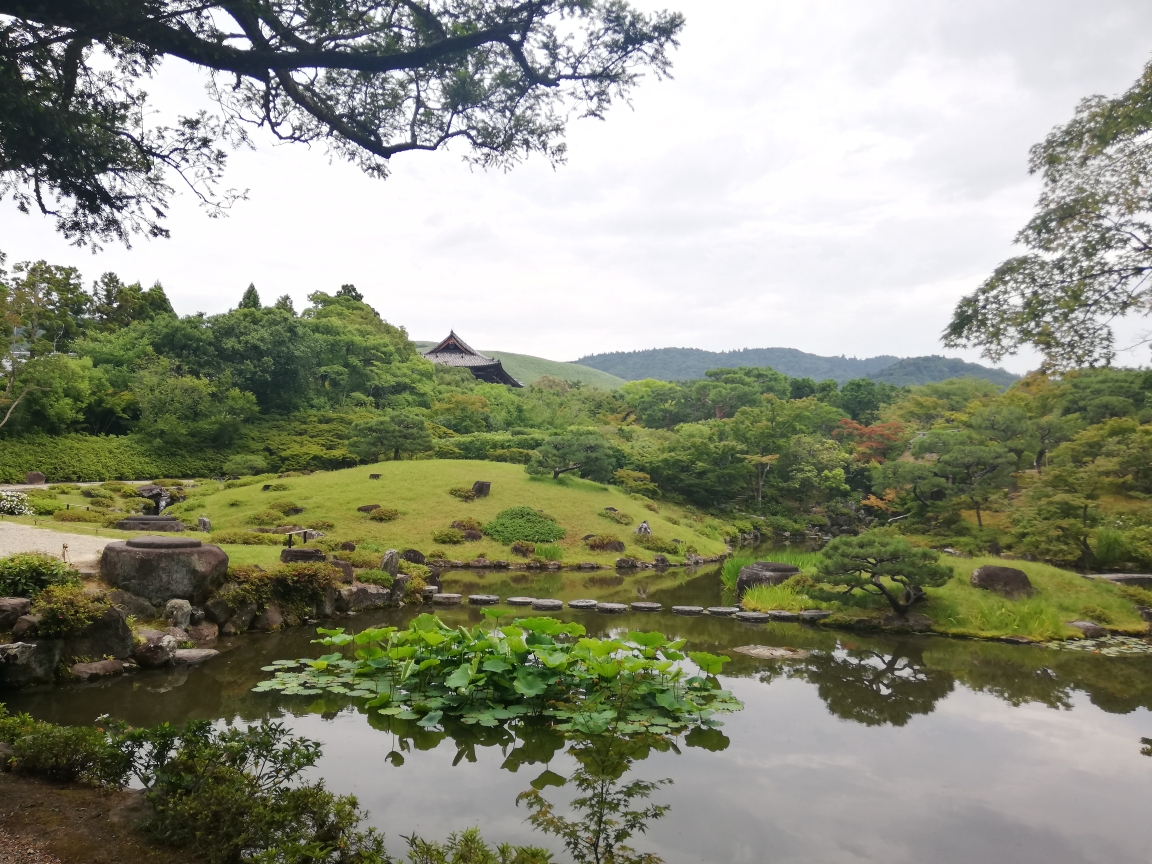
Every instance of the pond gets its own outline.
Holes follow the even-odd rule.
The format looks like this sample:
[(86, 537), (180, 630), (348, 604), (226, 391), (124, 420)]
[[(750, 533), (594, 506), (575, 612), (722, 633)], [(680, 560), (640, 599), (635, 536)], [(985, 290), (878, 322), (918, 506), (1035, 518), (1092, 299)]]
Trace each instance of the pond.
[[(574, 745), (545, 730), (519, 732), (454, 725), (446, 732), (368, 713), (326, 698), (251, 692), (273, 660), (323, 654), (306, 629), (225, 640), (223, 655), (204, 667), (134, 675), (105, 683), (10, 694), (8, 706), (60, 723), (86, 723), (107, 712), (139, 726), (201, 717), (235, 723), (280, 716), (294, 731), (323, 742), (325, 754), (317, 769), (334, 791), (355, 793), (399, 854), (410, 832), (433, 840), (476, 824), (490, 841), (547, 846), (559, 861), (572, 861), (559, 840), (536, 831), (528, 821), (535, 791), (565, 819), (592, 824), (606, 795), (639, 813), (655, 805), (668, 810), (639, 818), (627, 845), (667, 862), (1022, 862), (1148, 862), (1152, 839), (1146, 804), (1152, 791), (1152, 757), (1142, 754), (1152, 737), (1152, 657), (1118, 657), (925, 636), (879, 636), (839, 633), (797, 624), (750, 625), (716, 617), (685, 618), (665, 612), (608, 616), (566, 609), (555, 617), (578, 621), (597, 637), (650, 629), (688, 640), (688, 649), (730, 654), (721, 682), (744, 703), (744, 710), (723, 716), (723, 729), (680, 737), (664, 748), (601, 741)], [(646, 599), (671, 605), (717, 605), (723, 600), (716, 570), (703, 573), (587, 574), (447, 574), (444, 590), (611, 600)], [(759, 660), (731, 651), (745, 645), (785, 646), (810, 652), (801, 659)], [(352, 629), (407, 622), (415, 611), (367, 613), (342, 623)], [(437, 610), (448, 624), (481, 621), (476, 607)], [(593, 801), (574, 811), (569, 805), (591, 775)]]

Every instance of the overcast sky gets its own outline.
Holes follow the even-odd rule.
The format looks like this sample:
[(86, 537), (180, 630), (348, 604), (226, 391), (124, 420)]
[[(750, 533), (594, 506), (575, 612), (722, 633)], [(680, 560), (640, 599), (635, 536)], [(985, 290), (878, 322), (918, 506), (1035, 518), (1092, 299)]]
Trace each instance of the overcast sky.
[[(131, 250), (111, 246), (95, 256), (59, 240), (48, 220), (0, 206), (0, 247), (12, 261), (39, 258), (79, 266), (89, 279), (111, 269), (129, 281), (162, 282), (178, 312), (220, 312), (234, 306), (250, 281), (267, 304), (287, 292), (301, 309), (308, 293), (354, 282), (388, 321), (406, 326), (412, 338), (439, 339), (452, 327), (474, 346), (570, 360), (587, 353), (676, 345), (718, 350), (775, 346), (846, 356), (946, 354), (938, 341), (954, 304), (1013, 251), (1012, 238), (1030, 214), (1039, 187), (1025, 172), (1028, 147), (1070, 116), (1079, 98), (1092, 93), (1113, 94), (1129, 87), (1152, 54), (1152, 4), (1144, 0), (919, 0), (803, 3), (677, 0), (688, 21), (670, 81), (648, 80), (604, 121), (578, 121), (569, 129), (569, 163), (555, 170), (536, 159), (508, 173), (472, 171), (452, 152), (398, 156), (388, 181), (373, 181), (316, 149), (259, 142), (257, 150), (233, 155), (228, 180), (251, 194), (224, 220), (210, 220), (185, 196), (173, 210), (171, 240), (139, 240)], [(150, 88), (162, 106), (207, 106), (198, 74), (172, 61)], [(1147, 365), (1147, 348), (1139, 348), (1120, 362)], [(1003, 364), (1021, 373), (1035, 358), (1023, 355)], [(1127, 340), (1149, 325), (1135, 322), (1122, 329)]]

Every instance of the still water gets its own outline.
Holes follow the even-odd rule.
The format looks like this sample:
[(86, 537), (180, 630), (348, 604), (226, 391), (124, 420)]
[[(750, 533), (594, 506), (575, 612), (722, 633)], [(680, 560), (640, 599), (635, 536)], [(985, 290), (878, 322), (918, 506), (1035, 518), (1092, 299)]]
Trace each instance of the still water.
[[(747, 625), (726, 619), (681, 617), (666, 613), (608, 616), (565, 610), (559, 617), (582, 622), (593, 636), (657, 629), (688, 641), (688, 648), (722, 653), (743, 645), (787, 646), (812, 651), (806, 660), (759, 661), (734, 653), (721, 682), (745, 704), (744, 711), (725, 716), (721, 733), (682, 737), (673, 746), (615, 753), (619, 776), (609, 784), (616, 793), (635, 781), (670, 781), (630, 806), (669, 808), (626, 842), (667, 862), (836, 862), (1056, 864), (1149, 862), (1152, 858), (1152, 758), (1142, 754), (1152, 736), (1152, 657), (1114, 658), (1040, 648), (920, 636), (882, 637), (833, 632), (795, 624)], [(355, 793), (399, 854), (406, 833), (434, 839), (476, 824), (490, 841), (546, 846), (570, 862), (559, 840), (534, 831), (517, 796), (535, 789), (571, 820), (597, 815), (567, 807), (589, 756), (545, 731), (531, 734), (461, 727), (439, 732), (374, 717), (337, 703), (251, 691), (271, 660), (323, 654), (305, 629), (279, 634), (245, 636), (223, 642), (224, 655), (200, 669), (139, 674), (99, 684), (25, 692), (8, 697), (9, 706), (56, 722), (83, 723), (107, 712), (138, 726), (201, 717), (232, 723), (279, 716), (296, 732), (323, 742), (325, 754), (317, 769), (334, 791)], [(723, 600), (717, 572), (662, 574), (455, 574), (444, 577), (444, 590), (627, 601), (641, 598), (674, 605), (716, 605)], [(414, 612), (363, 614), (344, 625), (404, 624)], [(447, 623), (480, 622), (479, 610), (464, 607), (440, 613)]]

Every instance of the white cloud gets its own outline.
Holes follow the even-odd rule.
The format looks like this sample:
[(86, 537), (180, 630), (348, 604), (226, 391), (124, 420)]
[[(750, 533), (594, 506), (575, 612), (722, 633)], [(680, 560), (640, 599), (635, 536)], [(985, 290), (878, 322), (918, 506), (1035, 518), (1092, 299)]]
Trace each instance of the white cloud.
[[(111, 247), (94, 258), (54, 237), (49, 221), (0, 209), (0, 247), (16, 260), (41, 257), (77, 265), (92, 277), (109, 268), (130, 279), (162, 280), (179, 311), (224, 311), (254, 281), (266, 301), (287, 292), (301, 305), (308, 292), (354, 281), (385, 316), (421, 338), (438, 338), (452, 326), (475, 345), (567, 359), (595, 351), (686, 345), (716, 350), (779, 345), (825, 354), (941, 354), (938, 337), (955, 302), (1012, 251), (1011, 239), (1030, 212), (1037, 186), (1025, 172), (1027, 149), (1091, 92), (1118, 92), (1133, 81), (1148, 58), (1152, 7), (1129, 0), (994, 2), (730, 2), (720, 5), (688, 0), (673, 4), (689, 17), (672, 82), (647, 82), (603, 123), (580, 121), (570, 129), (570, 163), (554, 171), (536, 159), (508, 174), (471, 171), (452, 153), (398, 157), (390, 180), (374, 182), (318, 150), (259, 142), (257, 150), (234, 155), (229, 180), (252, 191), (227, 220), (208, 220), (186, 197), (173, 209), (171, 241), (142, 241), (131, 251)], [(171, 63), (153, 88), (164, 105), (189, 106), (201, 101), (197, 74)], [(1005, 364), (1021, 372), (1033, 358), (1021, 356)], [(1126, 362), (1146, 362), (1146, 349), (1137, 349)], [(1126, 340), (1141, 327), (1124, 325)]]

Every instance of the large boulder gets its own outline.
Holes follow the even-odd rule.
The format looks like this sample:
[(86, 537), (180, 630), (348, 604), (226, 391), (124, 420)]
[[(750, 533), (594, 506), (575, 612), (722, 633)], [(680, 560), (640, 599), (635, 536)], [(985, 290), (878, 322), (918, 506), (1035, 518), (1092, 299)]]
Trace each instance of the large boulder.
[(739, 573), (736, 585), (736, 591), (738, 599), (743, 597), (744, 593), (751, 587), (759, 585), (778, 585), (800, 572), (799, 568), (789, 563), (767, 562), (757, 562), (742, 568)]
[(321, 549), (317, 548), (297, 547), (285, 548), (281, 550), (280, 559), (281, 563), (316, 563), (326, 561), (326, 553)]
[(127, 623), (125, 612), (114, 606), (109, 606), (97, 619), (81, 630), (64, 639), (63, 653), (66, 659), (80, 659), (93, 661), (106, 658), (125, 659), (132, 654), (134, 646), (133, 634)]
[(141, 630), (138, 635), (142, 642), (133, 649), (132, 656), (139, 666), (143, 668), (160, 668), (172, 665), (177, 647), (177, 640), (168, 633), (154, 630)]
[(74, 679), (85, 682), (96, 680), (121, 674), (124, 672), (124, 663), (119, 660), (102, 660), (100, 661), (74, 664), (69, 671)]
[(277, 603), (272, 602), (259, 613), (253, 621), (251, 625), (252, 629), (270, 632), (271, 631), (279, 630), (284, 624), (284, 616), (282, 611)]
[(395, 578), (398, 572), (400, 557), (396, 549), (389, 549), (384, 554), (381, 561), (380, 569)]
[(204, 603), (223, 583), (227, 577), (228, 555), (218, 547), (192, 538), (146, 536), (107, 544), (102, 554), (100, 565), (101, 576), (111, 585), (142, 597), (154, 605), (162, 606), (172, 599), (182, 599), (198, 604)]
[(0, 682), (9, 687), (19, 687), (52, 682), (55, 677), (56, 671), (63, 657), (63, 642), (59, 640), (42, 640), (35, 642), (17, 642), (0, 645)]
[(974, 587), (984, 590), (988, 590), (1010, 599), (1031, 596), (1035, 591), (1027, 575), (1021, 570), (1015, 568), (992, 565), (985, 565), (973, 571), (970, 578), (970, 582)]
[(199, 645), (216, 641), (219, 634), (219, 630), (217, 625), (208, 621), (204, 621), (190, 626), (187, 631), (189, 639)]
[(109, 592), (105, 595), (109, 602), (123, 610), (126, 615), (132, 616), (141, 621), (150, 621), (159, 617), (159, 612), (154, 605), (143, 598), (126, 591), (117, 589)]
[(167, 602), (164, 609), (164, 618), (171, 626), (176, 628), (185, 629), (190, 625), (191, 617), (191, 605), (187, 600), (181, 599), (172, 599)]
[(31, 601), (25, 598), (0, 598), (0, 632), (6, 632), (12, 629), (17, 620), (30, 612)]
[(257, 614), (257, 607), (255, 603), (250, 601), (246, 601), (237, 604), (231, 617), (220, 629), (221, 635), (231, 636), (249, 629)]
[(392, 589), (386, 587), (361, 583), (355, 583), (338, 590), (335, 606), (335, 611), (341, 613), (353, 612), (379, 608), (391, 605)]

